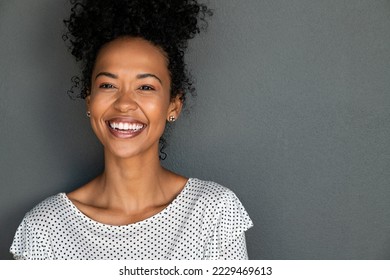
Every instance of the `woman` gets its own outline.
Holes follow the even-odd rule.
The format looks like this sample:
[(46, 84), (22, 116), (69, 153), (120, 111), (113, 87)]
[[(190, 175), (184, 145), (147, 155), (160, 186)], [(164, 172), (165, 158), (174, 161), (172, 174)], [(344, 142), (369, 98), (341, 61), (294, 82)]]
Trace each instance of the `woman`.
[(252, 226), (252, 222), (236, 196), (229, 190), (215, 183), (192, 178), (188, 179), (163, 168), (159, 158), (159, 145), (167, 123), (177, 120), (182, 109), (186, 93), (193, 90), (185, 68), (183, 55), (189, 39), (200, 32), (206, 16), (210, 14), (207, 7), (192, 0), (87, 1), (74, 1), (70, 19), (65, 21), (69, 31), (66, 36), (71, 43), (70, 49), (75, 58), (83, 62), (81, 97), (85, 98), (88, 116), (94, 131), (104, 147), (105, 168), (102, 174), (90, 182), (68, 194), (61, 193), (44, 200), (28, 213), (17, 230), (11, 250), (16, 259), (247, 259), (244, 231)]

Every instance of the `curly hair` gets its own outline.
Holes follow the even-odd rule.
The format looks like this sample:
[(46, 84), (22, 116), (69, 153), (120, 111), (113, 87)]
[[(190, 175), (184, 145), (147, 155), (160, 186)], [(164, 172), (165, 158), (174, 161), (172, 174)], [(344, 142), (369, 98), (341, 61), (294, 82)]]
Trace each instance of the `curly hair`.
[(74, 88), (80, 88), (80, 94), (76, 97), (85, 98), (89, 95), (91, 86), (91, 76), (97, 55), (103, 45), (119, 37), (126, 36), (143, 38), (164, 51), (168, 59), (168, 68), (171, 78), (171, 97), (173, 98), (180, 94), (183, 102), (187, 93), (194, 93), (194, 87), (184, 60), (184, 54), (188, 45), (188, 40), (207, 27), (206, 17), (213, 15), (206, 5), (198, 3), (196, 0), (80, 0), (71, 0), (72, 7), (70, 17), (64, 21), (68, 31), (63, 35), (64, 40), (70, 42), (69, 50), (76, 60), (82, 62), (82, 73), (80, 78), (76, 76), (72, 79), (73, 85), (70, 91), (72, 94)]

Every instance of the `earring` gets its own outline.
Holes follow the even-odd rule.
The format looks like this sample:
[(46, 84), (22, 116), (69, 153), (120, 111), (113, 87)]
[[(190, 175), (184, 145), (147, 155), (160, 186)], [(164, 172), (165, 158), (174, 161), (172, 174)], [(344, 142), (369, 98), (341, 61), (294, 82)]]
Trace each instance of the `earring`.
[(88, 112), (87, 110), (86, 115), (89, 119), (91, 115), (90, 111), (89, 110)]
[(169, 122), (175, 122), (176, 119), (175, 116), (170, 116), (169, 118)]

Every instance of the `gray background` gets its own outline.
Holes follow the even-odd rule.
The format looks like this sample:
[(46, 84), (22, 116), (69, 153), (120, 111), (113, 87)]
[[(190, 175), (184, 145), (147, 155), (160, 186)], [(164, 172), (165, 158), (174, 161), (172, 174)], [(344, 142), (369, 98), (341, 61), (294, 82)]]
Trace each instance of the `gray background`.
[[(390, 1), (386, 0), (209, 0), (210, 5), (215, 11), (207, 33), (192, 41), (188, 55), (188, 63), (197, 82), (197, 96), (172, 131), (169, 141), (168, 158), (164, 163), (167, 167), (187, 176), (217, 181), (235, 191), (256, 224), (247, 234), (248, 251), (251, 259), (390, 259), (390, 95)], [(89, 126), (83, 102), (70, 100), (66, 92), (71, 87), (70, 78), (79, 71), (61, 38), (63, 30), (62, 19), (68, 14), (69, 6), (67, 0), (12, 1), (0, 0), (0, 178), (1, 182), (0, 195), (0, 259), (10, 258), (8, 251), (14, 233), (25, 212), (46, 197), (61, 191), (70, 191), (98, 174), (102, 167), (102, 151)]]

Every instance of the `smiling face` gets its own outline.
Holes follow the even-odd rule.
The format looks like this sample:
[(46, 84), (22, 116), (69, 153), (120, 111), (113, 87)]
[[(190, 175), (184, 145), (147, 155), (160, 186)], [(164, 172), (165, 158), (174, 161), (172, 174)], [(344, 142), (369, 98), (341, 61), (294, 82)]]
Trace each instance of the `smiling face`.
[(179, 96), (172, 100), (170, 96), (170, 88), (171, 80), (167, 66), (168, 62), (162, 50), (145, 40), (138, 38), (123, 37), (110, 42), (103, 47), (98, 54), (92, 74), (91, 87), (91, 94), (86, 98), (88, 109), (91, 113), (91, 124), (95, 133), (104, 146), (106, 151), (118, 157), (125, 158), (143, 155), (158, 156), (158, 146), (159, 140), (164, 131), (166, 122), (171, 116), (178, 117), (182, 104)]

